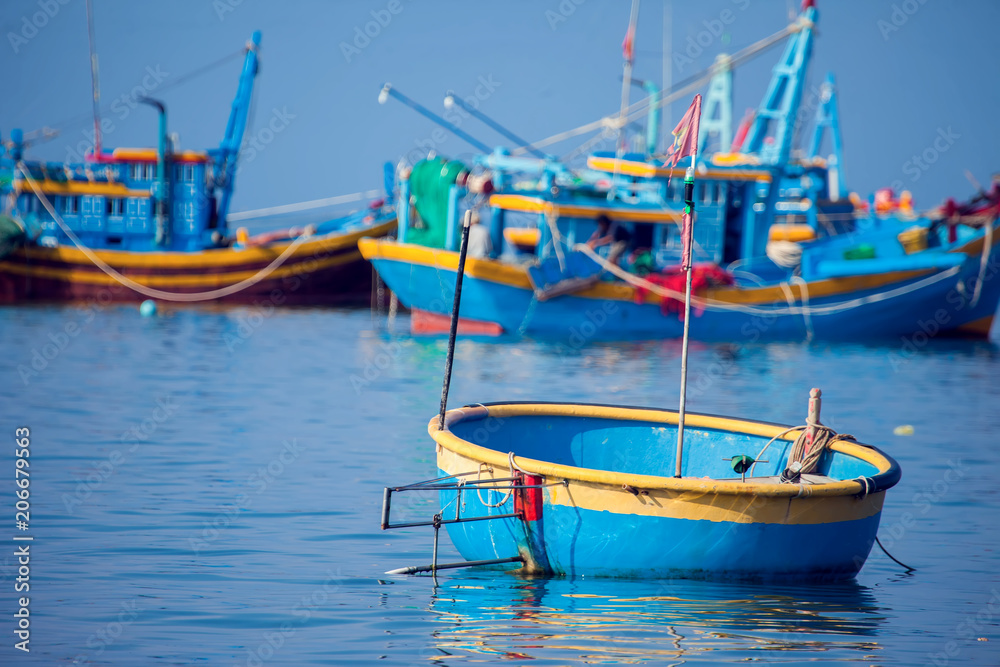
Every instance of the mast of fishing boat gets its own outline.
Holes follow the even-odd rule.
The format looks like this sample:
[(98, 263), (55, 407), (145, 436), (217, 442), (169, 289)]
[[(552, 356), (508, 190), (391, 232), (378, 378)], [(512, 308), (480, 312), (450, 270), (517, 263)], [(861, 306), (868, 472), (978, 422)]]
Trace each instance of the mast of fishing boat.
[(86, 7), (88, 26), (88, 38), (92, 78), (92, 88), (94, 123), (94, 141), (93, 152), (95, 159), (100, 159), (101, 149), (100, 91), (98, 73), (98, 60), (95, 43), (95, 35), (92, 4), (92, 0), (87, 0)]
[(624, 150), (623, 137), (624, 130), (627, 120), (629, 104), (629, 89), (632, 79), (632, 67), (634, 60), (634, 46), (636, 25), (639, 6), (639, 0), (632, 0), (629, 25), (622, 47), (625, 60), (622, 90), (621, 106), (618, 121), (618, 129), (616, 143), (616, 157), (612, 182), (614, 187), (609, 190), (608, 196), (609, 200), (614, 197), (619, 177), (621, 162)]
[[(680, 397), (678, 415), (678, 432), (675, 477), (680, 478), (682, 474), (682, 462), (686, 399), (687, 370), (692, 283), (692, 272), (690, 252), (693, 224), (684, 224), (684, 270), (686, 275), (683, 335), (682, 344)], [(691, 164), (686, 171), (684, 186), (685, 216), (693, 219), (693, 184), (695, 156), (692, 155)]]
[(683, 440), (686, 403), (687, 370), (692, 284), (692, 259), (694, 208), (694, 177), (698, 147), (698, 138), (701, 107), (701, 96), (697, 95), (688, 111), (675, 130), (675, 149), (682, 157), (690, 149), (691, 164), (686, 171), (684, 183), (684, 200), (685, 204), (682, 229), (682, 267), (686, 273), (684, 319), (682, 345), (680, 394), (678, 416), (678, 432), (675, 477), (680, 478), (682, 473)]
[(233, 194), (237, 163), (247, 125), (253, 92), (254, 80), (258, 71), (258, 53), (261, 37), (261, 31), (254, 31), (246, 47), (243, 70), (240, 77), (236, 95), (233, 101), (224, 137), (217, 152), (215, 181), (220, 190), (217, 208), (218, 219), (223, 223), (227, 220), (229, 205)]

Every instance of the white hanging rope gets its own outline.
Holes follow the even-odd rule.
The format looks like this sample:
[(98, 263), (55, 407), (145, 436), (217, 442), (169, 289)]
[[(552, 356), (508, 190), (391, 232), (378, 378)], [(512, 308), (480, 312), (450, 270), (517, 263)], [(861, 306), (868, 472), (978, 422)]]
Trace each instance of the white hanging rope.
[(988, 257), (993, 245), (993, 221), (985, 225), (983, 247), (977, 281), (972, 298), (969, 306), (974, 307), (978, 304), (985, 275)]
[(227, 217), (227, 221), (232, 222), (259, 218), (288, 213), (292, 213), (361, 200), (379, 195), (382, 191), (376, 189), (350, 194), (273, 207), (230, 213)]
[(78, 249), (103, 272), (121, 284), (149, 298), (178, 302), (198, 302), (221, 298), (241, 291), (265, 279), (291, 256), (298, 247), (311, 237), (305, 235), (299, 236), (269, 264), (254, 275), (229, 286), (199, 293), (182, 293), (168, 292), (143, 285), (122, 274), (108, 264), (91, 249), (83, 244), (57, 213), (44, 193), (25, 168), (23, 162), (18, 162), (17, 168), (58, 226), (63, 230)]
[[(775, 307), (767, 308), (741, 305), (703, 297), (692, 297), (692, 304), (703, 310), (731, 311), (768, 316), (781, 315), (829, 315), (849, 310), (864, 305), (880, 302), (910, 293), (954, 276), (960, 271), (960, 267), (956, 266), (907, 285), (883, 292), (823, 306), (812, 306), (808, 305), (780, 308)], [(574, 249), (582, 252), (599, 264), (606, 270), (634, 286), (643, 288), (664, 298), (669, 298), (681, 301), (685, 298), (683, 293), (665, 288), (626, 271), (620, 267), (607, 261), (584, 244), (577, 244)]]

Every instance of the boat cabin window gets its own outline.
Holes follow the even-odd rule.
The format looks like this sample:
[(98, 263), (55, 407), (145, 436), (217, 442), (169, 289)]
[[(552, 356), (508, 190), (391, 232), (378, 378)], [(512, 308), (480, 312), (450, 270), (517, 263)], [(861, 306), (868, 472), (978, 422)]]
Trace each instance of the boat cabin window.
[(109, 216), (119, 217), (123, 215), (124, 201), (122, 198), (105, 198), (106, 214)]
[(142, 180), (142, 165), (138, 163), (129, 163), (129, 178), (132, 180)]
[(143, 180), (154, 180), (156, 176), (156, 163), (145, 163), (143, 166)]
[(62, 213), (65, 215), (74, 215), (78, 214), (79, 208), (79, 197), (73, 196), (66, 197), (61, 197)]
[(669, 181), (667, 188), (667, 193), (666, 197), (668, 201), (675, 201), (679, 199), (682, 195), (682, 193), (677, 186), (677, 179), (671, 178)]
[(176, 173), (178, 180), (186, 182), (194, 182), (194, 165), (190, 164), (181, 164), (183, 165), (178, 165)]

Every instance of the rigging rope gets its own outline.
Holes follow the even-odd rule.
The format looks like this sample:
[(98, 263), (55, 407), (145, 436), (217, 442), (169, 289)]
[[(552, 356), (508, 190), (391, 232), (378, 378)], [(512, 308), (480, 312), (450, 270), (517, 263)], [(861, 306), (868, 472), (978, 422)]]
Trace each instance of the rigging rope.
[[(206, 65), (179, 76), (173, 80), (156, 87), (156, 92), (161, 93), (190, 80), (245, 54), (247, 49), (244, 47), (240, 49)], [(93, 112), (89, 112), (62, 121), (46, 128), (57, 130), (50, 136), (44, 134), (46, 140), (57, 135), (59, 127), (64, 129), (78, 125), (93, 118)], [(113, 100), (110, 104), (99, 107), (101, 111), (109, 111), (115, 102)], [(45, 130), (35, 130), (36, 134)]]
[[(690, 77), (673, 88), (668, 94), (665, 90), (656, 107), (661, 108), (675, 101), (709, 81), (723, 67), (733, 68), (754, 57), (790, 35), (801, 30), (806, 25), (805, 18), (800, 18), (777, 33), (761, 40), (739, 51), (730, 58), (726, 64), (715, 63), (705, 70)], [(624, 120), (619, 117), (606, 117), (554, 135), (536, 142), (531, 145), (513, 150), (511, 155), (520, 155), (532, 148), (538, 149), (575, 136), (603, 128), (616, 129), (621, 122), (627, 122), (638, 118), (648, 110), (653, 96), (649, 96), (626, 108)]]
[(290, 213), (296, 213), (301, 211), (357, 201), (376, 196), (381, 194), (381, 190), (374, 189), (355, 193), (278, 206), (238, 212), (227, 215), (227, 222), (233, 222), (260, 218)]
[[(913, 292), (958, 274), (961, 267), (956, 266), (906, 285), (882, 292), (823, 306), (788, 306), (784, 308), (747, 306), (703, 297), (692, 297), (691, 301), (693, 305), (702, 310), (712, 310), (731, 311), (768, 316), (781, 315), (823, 315), (834, 314), (872, 303), (877, 303)], [(577, 244), (574, 249), (582, 252), (599, 264), (607, 271), (636, 287), (640, 287), (665, 298), (669, 298), (682, 301), (685, 297), (683, 293), (665, 288), (626, 271), (620, 267), (607, 261), (584, 244)]]
[(176, 302), (198, 302), (221, 298), (241, 291), (265, 279), (286, 261), (300, 245), (311, 237), (307, 234), (301, 234), (270, 263), (254, 275), (229, 286), (199, 293), (182, 293), (168, 292), (145, 286), (120, 273), (97, 255), (93, 250), (83, 244), (75, 234), (65, 223), (52, 206), (50, 201), (24, 167), (24, 162), (19, 162), (17, 167), (45, 208), (59, 227), (63, 230), (78, 249), (103, 272), (121, 284), (147, 297)]
[(993, 245), (993, 223), (985, 224), (984, 238), (979, 270), (976, 284), (972, 298), (969, 306), (974, 307), (978, 304), (984, 280), (988, 257)]

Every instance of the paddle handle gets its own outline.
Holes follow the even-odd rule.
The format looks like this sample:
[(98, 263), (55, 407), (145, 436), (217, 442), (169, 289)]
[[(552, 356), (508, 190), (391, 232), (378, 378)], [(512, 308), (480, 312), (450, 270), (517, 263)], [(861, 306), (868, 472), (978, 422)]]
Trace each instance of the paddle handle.
[(810, 390), (810, 396), (808, 405), (806, 439), (803, 456), (807, 455), (811, 448), (816, 434), (816, 426), (820, 423), (821, 397), (821, 391), (818, 387)]

